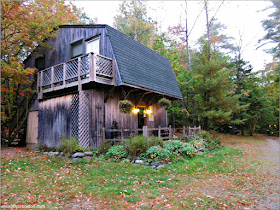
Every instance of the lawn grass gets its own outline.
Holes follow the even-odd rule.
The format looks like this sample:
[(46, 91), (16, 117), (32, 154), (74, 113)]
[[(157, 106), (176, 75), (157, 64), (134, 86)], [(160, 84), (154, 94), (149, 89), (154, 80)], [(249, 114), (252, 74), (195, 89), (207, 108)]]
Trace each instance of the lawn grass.
[[(88, 161), (73, 162), (69, 159), (64, 158), (50, 157), (41, 153), (26, 153), (21, 157), (9, 159), (2, 158), (1, 205), (23, 204), (28, 205), (44, 205), (48, 208), (55, 207), (62, 208), (71, 208), (74, 204), (81, 207), (104, 208), (132, 208), (137, 207), (142, 209), (159, 208), (231, 208), (253, 206), (268, 193), (268, 182), (272, 177), (255, 169), (262, 163), (255, 160), (248, 161), (245, 153), (240, 149), (223, 146), (221, 149), (199, 155), (191, 159), (179, 159), (174, 163), (166, 166), (159, 170), (144, 166), (134, 165), (130, 163), (117, 163), (99, 159), (95, 159)], [(241, 140), (237, 144), (247, 143)]]

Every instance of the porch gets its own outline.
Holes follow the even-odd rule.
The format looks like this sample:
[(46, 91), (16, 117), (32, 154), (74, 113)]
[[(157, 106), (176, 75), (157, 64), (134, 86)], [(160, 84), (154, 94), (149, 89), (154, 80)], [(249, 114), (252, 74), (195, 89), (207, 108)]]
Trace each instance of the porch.
[(98, 54), (92, 53), (88, 53), (88, 54), (72, 59), (64, 63), (59, 64), (48, 68), (38, 72), (37, 78), (37, 90), (39, 94), (39, 98), (41, 99), (44, 93), (47, 93), (72, 87), (77, 86), (78, 90), (82, 90), (82, 85), (87, 83), (94, 82), (109, 85), (115, 85), (115, 74), (114, 61), (110, 58)]

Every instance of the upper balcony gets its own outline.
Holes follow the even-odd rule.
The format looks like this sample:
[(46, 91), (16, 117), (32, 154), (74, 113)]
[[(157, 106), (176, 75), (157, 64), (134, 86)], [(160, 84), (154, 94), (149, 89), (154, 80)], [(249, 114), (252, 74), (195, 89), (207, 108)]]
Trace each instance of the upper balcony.
[(91, 82), (95, 82), (110, 85), (115, 85), (115, 74), (114, 63), (112, 59), (96, 54), (92, 53), (88, 53), (88, 54), (72, 59), (64, 63), (59, 64), (38, 72), (38, 81), (37, 85), (39, 94), (39, 98), (42, 98), (43, 93), (46, 93), (59, 90), (66, 88), (77, 86), (80, 91), (82, 89), (82, 85)]

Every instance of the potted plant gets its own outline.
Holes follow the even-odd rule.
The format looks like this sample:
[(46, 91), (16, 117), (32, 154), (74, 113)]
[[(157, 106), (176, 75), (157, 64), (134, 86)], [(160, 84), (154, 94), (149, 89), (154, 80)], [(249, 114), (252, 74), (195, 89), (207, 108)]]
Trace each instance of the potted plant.
[(167, 110), (171, 105), (171, 101), (170, 100), (166, 98), (163, 98), (158, 101), (158, 105), (161, 107), (165, 107)]
[(123, 113), (127, 114), (131, 113), (133, 106), (132, 102), (131, 102), (127, 100), (121, 100), (119, 103), (119, 108), (121, 113)]

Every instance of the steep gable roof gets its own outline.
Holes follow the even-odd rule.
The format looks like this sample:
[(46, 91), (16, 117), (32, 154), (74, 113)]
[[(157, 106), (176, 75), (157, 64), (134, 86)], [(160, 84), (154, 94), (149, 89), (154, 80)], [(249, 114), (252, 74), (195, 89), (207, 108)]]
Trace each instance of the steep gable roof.
[(122, 82), (144, 88), (150, 89), (150, 90), (173, 96), (177, 98), (183, 98), (179, 88), (170, 64), (169, 60), (166, 58), (134, 40), (122, 33), (107, 25), (106, 26), (107, 31), (111, 43), (118, 67)]

